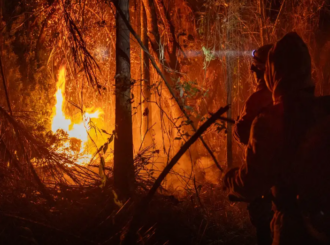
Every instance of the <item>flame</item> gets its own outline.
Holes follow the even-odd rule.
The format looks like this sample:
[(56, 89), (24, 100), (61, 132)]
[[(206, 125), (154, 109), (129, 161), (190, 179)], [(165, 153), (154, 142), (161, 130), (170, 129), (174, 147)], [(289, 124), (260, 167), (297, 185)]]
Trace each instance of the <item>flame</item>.
[[(70, 138), (75, 138), (81, 140), (81, 145), (79, 155), (82, 156), (78, 159), (77, 163), (83, 165), (87, 163), (91, 160), (92, 156), (88, 151), (87, 146), (88, 141), (89, 143), (89, 137), (88, 132), (90, 129), (88, 125), (91, 118), (98, 119), (103, 113), (102, 109), (98, 108), (87, 108), (83, 115), (78, 120), (74, 120), (70, 118), (64, 113), (65, 97), (64, 98), (65, 90), (65, 75), (66, 73), (65, 68), (61, 68), (58, 78), (57, 86), (57, 90), (55, 94), (56, 101), (56, 105), (53, 109), (52, 130), (54, 133), (60, 129), (64, 130)], [(69, 143), (65, 143), (64, 147), (68, 147)], [(70, 154), (74, 154), (74, 152), (70, 152)], [(59, 149), (60, 152), (64, 150)]]

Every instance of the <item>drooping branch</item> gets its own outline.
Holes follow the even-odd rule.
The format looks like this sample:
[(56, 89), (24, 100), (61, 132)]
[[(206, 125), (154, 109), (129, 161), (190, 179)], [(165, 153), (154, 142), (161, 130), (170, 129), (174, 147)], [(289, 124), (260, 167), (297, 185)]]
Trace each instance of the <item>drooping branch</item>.
[(72, 50), (72, 56), (73, 54), (75, 64), (81, 67), (83, 67), (87, 80), (92, 86), (96, 85), (97, 91), (99, 92), (99, 85), (97, 75), (97, 71), (100, 70), (99, 66), (94, 58), (90, 53), (87, 48), (86, 42), (85, 41), (77, 26), (64, 5), (63, 7), (64, 17), (66, 25), (68, 30), (69, 36), (68, 41), (71, 41), (70, 45)]
[[(2, 112), (3, 116), (7, 118), (13, 125), (14, 130), (18, 139), (19, 144), (24, 156), (26, 161), (27, 161), (28, 165), (33, 176), (40, 191), (43, 195), (49, 202), (49, 203), (53, 203), (53, 200), (46, 189), (46, 188), (41, 181), (34, 168), (30, 160), (27, 156), (24, 146), (20, 138), (19, 130), (14, 126), (14, 122), (11, 117), (13, 115), (10, 103), (9, 96), (7, 89), (5, 77), (3, 68), (2, 59), (2, 55), (0, 52), (0, 66), (1, 74), (3, 82), (4, 89), (9, 111), (10, 112), (10, 116), (0, 107), (0, 111)], [(11, 159), (14, 165), (19, 171), (21, 170), (16, 160), (16, 159), (11, 158)], [(11, 157), (11, 155), (7, 149), (4, 143), (3, 144), (4, 149), (5, 147), (5, 152)]]
[(5, 143), (1, 138), (0, 141), (0, 152), (3, 153), (4, 160), (6, 160), (3, 162), (8, 162), (10, 163), (16, 168), (19, 175), (21, 174), (21, 169), (19, 165), (19, 163), (16, 158), (17, 157), (13, 157), (13, 156), (8, 149)]
[(7, 112), (0, 107), (0, 113), (4, 119), (5, 118), (12, 126), (14, 131), (17, 138), (18, 143), (24, 159), (27, 163), (27, 165), (38, 188), (43, 196), (49, 203), (49, 204), (53, 204), (54, 203), (54, 199), (52, 197), (49, 193), (46, 187), (42, 182), (37, 174), (33, 165), (27, 153), (24, 145), (22, 141), (20, 129), (21, 129), (19, 125), (11, 116), (7, 114)]
[[(56, 10), (55, 6), (52, 6), (52, 7), (49, 13), (44, 20), (43, 19), (42, 25), (38, 38), (37, 42), (36, 47), (35, 55), (38, 66), (39, 65), (41, 61), (41, 56), (43, 52), (41, 50), (46, 38), (46, 31), (49, 21), (56, 11)], [(54, 1), (53, 5), (55, 4), (55, 2)]]

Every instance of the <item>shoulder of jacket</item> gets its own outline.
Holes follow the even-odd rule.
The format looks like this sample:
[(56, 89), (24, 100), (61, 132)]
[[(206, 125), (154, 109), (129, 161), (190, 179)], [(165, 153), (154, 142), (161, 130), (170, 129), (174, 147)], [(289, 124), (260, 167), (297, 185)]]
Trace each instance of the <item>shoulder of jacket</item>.
[(274, 127), (274, 125), (278, 124), (283, 116), (283, 109), (282, 105), (278, 104), (279, 105), (271, 105), (263, 109), (255, 119), (253, 123), (255, 127), (263, 127), (261, 128), (270, 127)]
[(261, 100), (263, 100), (268, 99), (271, 103), (272, 99), (272, 95), (270, 91), (265, 89), (261, 90), (259, 90), (255, 92), (249, 96), (246, 102), (248, 104), (259, 102)]

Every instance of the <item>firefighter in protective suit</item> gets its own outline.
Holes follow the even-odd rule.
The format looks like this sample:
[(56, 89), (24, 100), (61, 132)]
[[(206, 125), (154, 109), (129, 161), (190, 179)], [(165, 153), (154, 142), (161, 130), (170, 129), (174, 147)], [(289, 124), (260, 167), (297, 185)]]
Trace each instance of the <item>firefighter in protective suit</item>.
[(246, 162), (239, 168), (235, 168), (228, 171), (224, 178), (224, 185), (229, 191), (229, 195), (238, 199), (251, 202), (271, 189), (274, 215), (270, 225), (273, 238), (272, 245), (290, 245), (295, 244), (306, 245), (319, 244), (310, 235), (306, 228), (297, 199), (297, 192), (292, 179), (294, 174), (292, 163), (297, 155), (299, 146), (314, 120), (313, 116), (314, 86), (311, 77), (311, 58), (307, 46), (295, 32), (286, 35), (276, 43), (269, 53), (266, 65), (265, 80), (268, 88), (272, 93), (273, 104), (261, 112), (252, 123), (248, 145), (246, 151)]
[[(272, 105), (272, 94), (267, 87), (264, 78), (265, 67), (267, 58), (269, 51), (273, 46), (272, 44), (267, 44), (252, 52), (253, 60), (252, 58), (251, 72), (254, 74), (256, 82), (256, 91), (248, 98), (234, 127), (234, 136), (237, 142), (238, 142), (245, 146), (247, 145), (249, 139), (252, 122), (265, 108)], [(258, 245), (271, 245), (272, 241), (271, 236), (270, 226), (269, 224), (273, 216), (272, 208), (272, 204), (269, 193), (266, 194), (257, 198), (248, 205), (248, 207), (251, 223), (256, 227), (257, 241)]]
[(256, 82), (256, 90), (247, 100), (234, 127), (234, 136), (237, 141), (242, 144), (247, 145), (249, 139), (251, 126), (254, 119), (258, 116), (261, 111), (272, 104), (272, 94), (267, 87), (264, 78), (265, 67), (268, 54), (269, 50), (273, 47), (272, 43), (261, 47), (256, 50), (252, 52), (253, 60), (252, 58), (251, 72), (254, 74)]

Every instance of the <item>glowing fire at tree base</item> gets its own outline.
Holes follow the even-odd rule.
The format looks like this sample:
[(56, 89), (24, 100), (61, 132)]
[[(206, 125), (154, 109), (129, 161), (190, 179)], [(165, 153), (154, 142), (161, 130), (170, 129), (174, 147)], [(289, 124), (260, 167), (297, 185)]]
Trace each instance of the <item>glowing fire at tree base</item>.
[[(62, 130), (67, 134), (70, 139), (74, 138), (81, 141), (80, 146), (79, 152), (72, 151), (66, 152), (70, 155), (76, 155), (79, 153), (79, 158), (77, 161), (78, 164), (84, 165), (88, 163), (92, 158), (92, 154), (87, 148), (87, 144), (91, 142), (90, 137), (88, 132), (90, 131), (89, 124), (91, 119), (97, 119), (104, 113), (102, 109), (98, 108), (90, 108), (84, 109), (84, 113), (79, 117), (79, 121), (73, 119), (64, 114), (65, 98), (65, 68), (61, 68), (58, 78), (57, 87), (57, 91), (55, 94), (56, 100), (56, 104), (53, 110), (52, 128), (52, 132), (56, 133), (58, 130)], [(57, 150), (60, 152), (64, 152), (64, 149), (68, 149), (71, 143), (67, 140), (60, 149)], [(94, 148), (97, 148), (96, 144)]]

